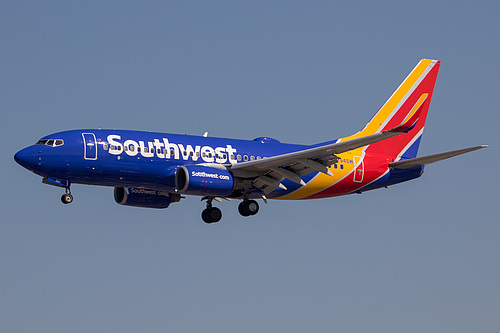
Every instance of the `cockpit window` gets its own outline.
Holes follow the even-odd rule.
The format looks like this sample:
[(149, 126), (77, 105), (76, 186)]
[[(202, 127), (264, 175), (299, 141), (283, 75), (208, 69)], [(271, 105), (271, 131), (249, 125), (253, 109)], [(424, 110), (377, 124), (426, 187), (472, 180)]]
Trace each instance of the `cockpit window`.
[(36, 145), (47, 145), (53, 147), (60, 146), (64, 144), (64, 141), (61, 139), (42, 139), (37, 142)]

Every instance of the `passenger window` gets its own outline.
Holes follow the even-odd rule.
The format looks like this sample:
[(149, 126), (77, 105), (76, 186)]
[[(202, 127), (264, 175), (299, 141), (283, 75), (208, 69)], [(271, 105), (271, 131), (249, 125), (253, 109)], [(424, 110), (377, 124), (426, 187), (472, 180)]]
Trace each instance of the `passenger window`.
[(105, 142), (105, 144), (103, 144), (103, 148), (104, 150), (108, 150), (108, 146)]
[(248, 161), (248, 156), (246, 155), (244, 155), (243, 159), (244, 157), (244, 161)]
[(196, 152), (196, 157), (199, 157), (200, 155), (200, 153), (198, 152)]
[(240, 161), (242, 160), (242, 158), (240, 154), (237, 155), (237, 160)]
[(231, 160), (235, 160), (235, 156), (233, 155), (231, 155), (230, 158)]
[(128, 151), (128, 147), (126, 146), (124, 146), (124, 150), (125, 152)]
[(251, 161), (254, 161), (255, 159), (254, 155), (253, 157), (252, 155), (250, 158)]
[(193, 152), (190, 152), (190, 156), (192, 157), (194, 155)]
[(131, 147), (130, 145), (130, 151), (133, 152), (134, 152), (135, 148), (136, 147), (132, 145)]
[(257, 156), (257, 160), (261, 160), (261, 157), (259, 156)]
[(338, 168), (337, 164), (334, 164), (334, 169), (337, 169)]
[(342, 164), (340, 164), (340, 169), (344, 169), (344, 165)]

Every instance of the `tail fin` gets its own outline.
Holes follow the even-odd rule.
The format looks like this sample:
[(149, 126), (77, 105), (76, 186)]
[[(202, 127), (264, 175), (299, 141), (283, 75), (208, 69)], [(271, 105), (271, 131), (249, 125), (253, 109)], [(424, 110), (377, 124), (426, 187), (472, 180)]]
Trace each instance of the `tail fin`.
[(364, 148), (374, 154), (386, 155), (394, 160), (412, 158), (416, 157), (421, 137), (424, 127), (440, 64), (438, 60), (423, 59), (418, 64), (362, 131), (341, 140), (342, 142), (360, 137), (374, 134), (398, 127), (401, 124), (410, 122), (413, 119), (418, 119), (407, 129), (407, 133), (402, 134), (389, 139), (372, 144)]

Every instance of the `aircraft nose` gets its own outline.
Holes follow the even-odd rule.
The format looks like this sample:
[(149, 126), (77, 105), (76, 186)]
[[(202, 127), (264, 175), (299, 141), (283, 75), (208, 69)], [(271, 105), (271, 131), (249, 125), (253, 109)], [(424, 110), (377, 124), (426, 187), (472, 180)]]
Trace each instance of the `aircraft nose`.
[(36, 164), (35, 157), (34, 155), (35, 151), (34, 147), (27, 147), (17, 152), (14, 157), (15, 161), (22, 166), (30, 170), (33, 170), (34, 165)]

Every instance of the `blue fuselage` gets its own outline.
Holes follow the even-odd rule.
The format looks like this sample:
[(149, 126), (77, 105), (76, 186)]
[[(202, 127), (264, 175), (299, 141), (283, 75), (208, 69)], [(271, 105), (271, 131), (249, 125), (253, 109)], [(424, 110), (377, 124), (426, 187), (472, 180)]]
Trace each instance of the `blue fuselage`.
[[(73, 183), (119, 187), (142, 187), (169, 192), (175, 191), (175, 171), (181, 166), (189, 164), (204, 164), (214, 166), (225, 164), (234, 164), (301, 150), (307, 146), (280, 143), (276, 140), (268, 138), (258, 138), (253, 141), (160, 133), (124, 130), (103, 130), (90, 129), (65, 131), (49, 135), (41, 139), (38, 144), (25, 148), (16, 154), (16, 161), (39, 176), (67, 180)], [(286, 191), (276, 191), (270, 197), (282, 196)], [(290, 181), (289, 190), (296, 188), (296, 184)], [(314, 174), (306, 175), (305, 179), (313, 178)], [(56, 145), (57, 140), (63, 144)]]

